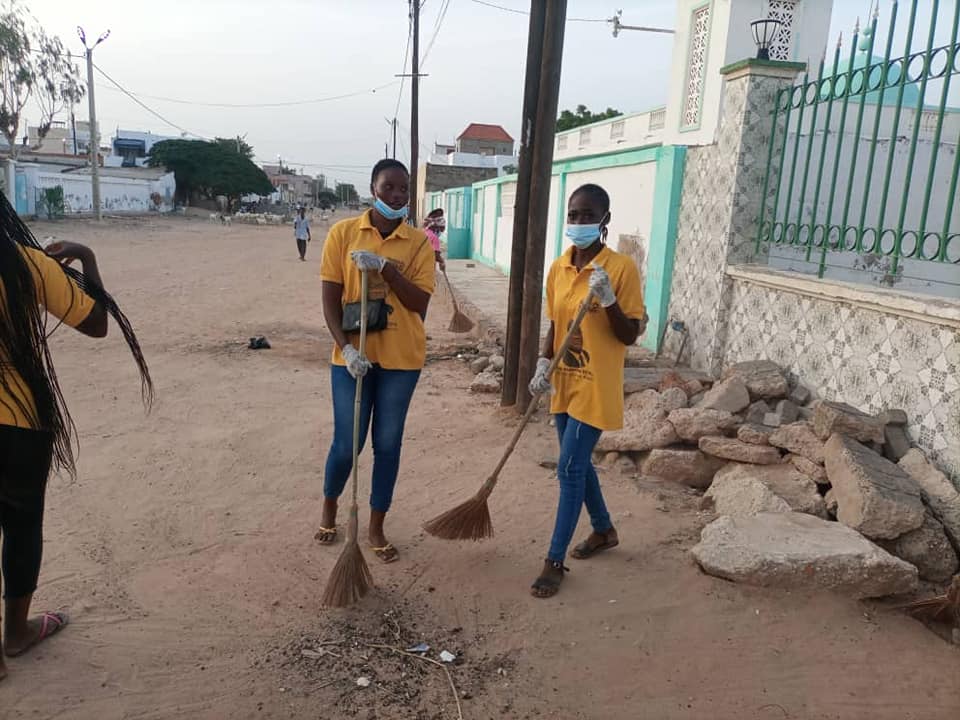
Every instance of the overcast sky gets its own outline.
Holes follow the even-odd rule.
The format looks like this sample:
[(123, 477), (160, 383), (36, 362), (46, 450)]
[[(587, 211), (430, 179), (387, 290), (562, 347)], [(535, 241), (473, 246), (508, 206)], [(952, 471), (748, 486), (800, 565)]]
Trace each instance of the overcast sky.
[[(277, 156), (311, 174), (360, 183), (382, 153), (397, 103), (408, 27), (407, 0), (167, 0), (159, 4), (115, 0), (31, 0), (27, 5), (48, 31), (61, 37), (72, 51), (83, 51), (75, 29), (80, 24), (92, 38), (108, 27), (112, 35), (95, 51), (95, 64), (171, 123), (202, 137), (245, 135), (261, 161), (276, 162)], [(422, 71), (430, 75), (421, 82), (421, 159), (435, 140), (450, 143), (469, 122), (500, 123), (517, 138), (523, 83), (527, 22), (526, 16), (489, 7), (472, 0), (451, 0), (440, 30), (427, 55), (443, 0), (425, 0), (421, 24)], [(624, 32), (615, 40), (607, 23), (570, 21), (566, 30), (560, 108), (584, 104), (593, 109), (644, 110), (665, 103), (672, 36)], [(101, 75), (96, 76), (96, 96), (102, 135), (107, 139), (118, 127), (174, 135), (180, 132), (133, 102)], [(676, 0), (569, 0), (570, 18), (604, 19), (621, 7), (626, 24), (674, 27)], [(831, 36), (850, 32), (858, 15), (866, 18), (871, 0), (835, 0)], [(250, 108), (210, 107), (198, 103), (249, 104), (298, 101), (361, 93), (341, 100), (287, 107)], [(400, 159), (409, 158), (409, 88), (406, 84), (400, 104)], [(526, 0), (489, 0), (518, 10), (530, 7)], [(928, 19), (932, 0), (921, 0)], [(76, 117), (87, 118), (86, 100)], [(888, 12), (889, 0), (881, 0), (883, 12)]]

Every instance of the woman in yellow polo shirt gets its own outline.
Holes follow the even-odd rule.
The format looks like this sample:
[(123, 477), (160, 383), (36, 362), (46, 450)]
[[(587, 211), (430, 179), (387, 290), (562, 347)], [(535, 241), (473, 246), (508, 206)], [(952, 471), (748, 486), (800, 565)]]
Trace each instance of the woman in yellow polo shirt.
[[(334, 436), (325, 467), (324, 498), (321, 526), (315, 537), (323, 545), (336, 541), (337, 503), (352, 469), (353, 416), (356, 378), (363, 376), (361, 407), (361, 449), (372, 421), (374, 463), (370, 504), (369, 542), (378, 559), (388, 563), (398, 559), (397, 549), (386, 539), (383, 527), (398, 476), (403, 430), (408, 409), (425, 360), (426, 336), (423, 321), (434, 286), (434, 251), (425, 233), (405, 222), (409, 199), (409, 175), (403, 163), (385, 158), (373, 167), (370, 190), (375, 200), (374, 207), (361, 215), (336, 223), (330, 230), (324, 246), (321, 271), (324, 318), (335, 344), (331, 370), (334, 422)], [(383, 328), (368, 333), (365, 358), (352, 344), (359, 334), (344, 329), (344, 317), (355, 312), (361, 291), (361, 269), (369, 272), (369, 300), (382, 305)]]
[[(553, 537), (543, 569), (530, 590), (535, 597), (546, 598), (556, 594), (567, 570), (562, 563), (577, 525), (582, 505), (586, 505), (594, 531), (570, 553), (573, 558), (584, 559), (616, 546), (619, 540), (608, 513), (592, 459), (593, 450), (603, 431), (622, 428), (623, 415), (623, 368), (627, 345), (632, 345), (644, 330), (646, 322), (639, 272), (632, 259), (606, 246), (607, 228), (610, 218), (610, 196), (598, 185), (588, 184), (576, 189), (569, 199), (566, 235), (574, 244), (552, 264), (547, 280), (547, 310), (551, 323), (530, 389), (532, 393), (552, 392), (551, 409), (555, 419), (560, 445), (557, 474), (561, 490)], [(591, 292), (593, 304), (552, 377), (547, 376), (550, 360), (558, 349), (580, 306)]]
[[(44, 498), (48, 474), (52, 465), (74, 473), (73, 424), (63, 399), (48, 345), (47, 312), (88, 336), (105, 337), (108, 313), (117, 319), (143, 373), (145, 398), (149, 398), (152, 386), (134, 333), (112, 299), (103, 289), (94, 252), (76, 243), (56, 243), (43, 251), (5, 198), (0, 197), (0, 534), (2, 538), (2, 582), (4, 594), (3, 652), (0, 656), (0, 680), (8, 673), (2, 658), (20, 655), (66, 626), (67, 616), (60, 612), (46, 612), (30, 620), (29, 612), (41, 565)], [(82, 263), (82, 273), (65, 266), (76, 259)]]

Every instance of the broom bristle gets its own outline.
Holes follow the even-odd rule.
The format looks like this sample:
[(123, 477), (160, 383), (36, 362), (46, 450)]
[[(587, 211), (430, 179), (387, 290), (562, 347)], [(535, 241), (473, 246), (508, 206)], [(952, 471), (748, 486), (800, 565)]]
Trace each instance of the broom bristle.
[(462, 312), (456, 311), (452, 319), (448, 328), (450, 332), (459, 333), (465, 333), (469, 332), (473, 329), (474, 325), (473, 321)]
[(472, 540), (476, 541), (492, 537), (494, 533), (491, 519), (487, 503), (487, 494), (480, 493), (467, 501), (425, 523), (423, 527), (430, 534), (441, 539), (456, 540)]
[(357, 541), (348, 540), (337, 562), (331, 572), (322, 599), (322, 604), (327, 607), (345, 607), (364, 597), (373, 585), (373, 578)]

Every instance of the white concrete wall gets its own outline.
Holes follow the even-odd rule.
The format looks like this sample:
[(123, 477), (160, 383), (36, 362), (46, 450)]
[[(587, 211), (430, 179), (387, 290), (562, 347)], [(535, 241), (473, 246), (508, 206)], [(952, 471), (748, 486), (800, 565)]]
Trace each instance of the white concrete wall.
[[(750, 23), (765, 16), (765, 4), (757, 0), (710, 0), (710, 31), (702, 97), (702, 107), (699, 128), (682, 130), (682, 115), (685, 96), (693, 12), (704, 5), (704, 0), (678, 0), (671, 68), (670, 87), (663, 140), (664, 144), (685, 145), (706, 145), (715, 141), (722, 105), (723, 78), (718, 71), (726, 65), (757, 56)], [(825, 51), (834, 0), (798, 0), (792, 31), (791, 61), (806, 62), (814, 69)]]
[[(144, 213), (156, 210), (150, 195), (157, 192), (162, 198), (160, 212), (173, 210), (175, 187), (174, 173), (167, 173), (156, 180), (108, 176), (100, 178), (101, 207), (105, 213)], [(45, 189), (61, 186), (64, 191), (65, 214), (84, 214), (93, 212), (91, 175), (87, 174), (54, 172), (35, 166), (24, 168), (27, 179), (28, 211), (30, 215), (36, 212), (36, 188)]]
[(555, 141), (554, 160), (560, 160), (621, 150), (632, 149), (661, 143), (665, 119), (665, 108), (657, 108), (649, 111), (624, 115), (573, 129), (557, 133)]

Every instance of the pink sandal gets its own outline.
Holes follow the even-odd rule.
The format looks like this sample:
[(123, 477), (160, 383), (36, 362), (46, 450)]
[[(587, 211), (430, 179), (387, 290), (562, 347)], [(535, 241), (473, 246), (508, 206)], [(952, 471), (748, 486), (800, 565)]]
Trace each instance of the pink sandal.
[(65, 613), (57, 611), (43, 612), (40, 618), (41, 625), (39, 634), (32, 642), (23, 648), (14, 652), (7, 650), (4, 653), (9, 657), (16, 657), (23, 654), (42, 641), (57, 633), (65, 627), (69, 622), (69, 618)]

